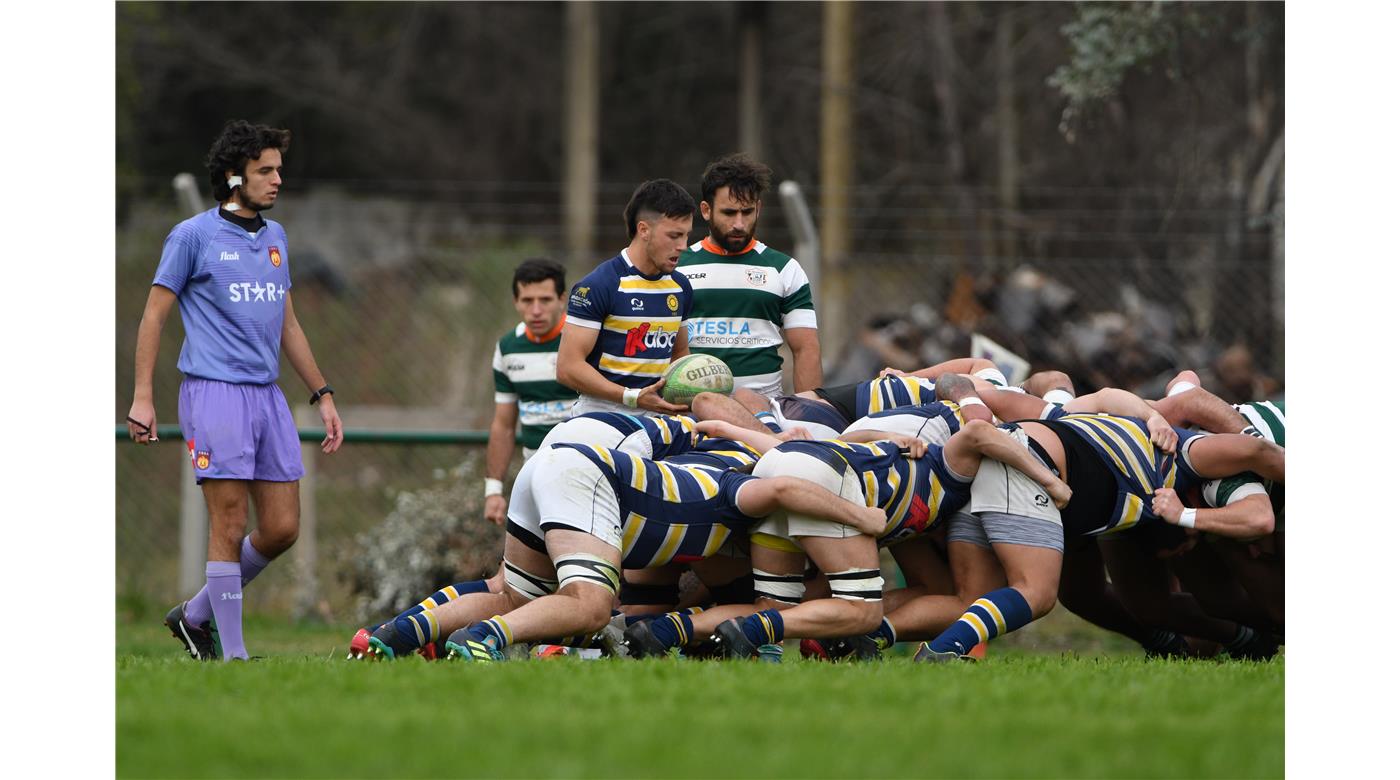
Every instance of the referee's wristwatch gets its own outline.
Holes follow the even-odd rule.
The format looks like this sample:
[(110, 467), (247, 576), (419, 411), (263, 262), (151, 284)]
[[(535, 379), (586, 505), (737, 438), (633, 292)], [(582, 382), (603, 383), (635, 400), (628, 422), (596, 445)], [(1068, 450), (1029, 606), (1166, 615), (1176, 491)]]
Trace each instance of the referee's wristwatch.
[(323, 386), (312, 394), (309, 401), (309, 405), (316, 405), (323, 396), (328, 395), (333, 395), (335, 391), (329, 384)]

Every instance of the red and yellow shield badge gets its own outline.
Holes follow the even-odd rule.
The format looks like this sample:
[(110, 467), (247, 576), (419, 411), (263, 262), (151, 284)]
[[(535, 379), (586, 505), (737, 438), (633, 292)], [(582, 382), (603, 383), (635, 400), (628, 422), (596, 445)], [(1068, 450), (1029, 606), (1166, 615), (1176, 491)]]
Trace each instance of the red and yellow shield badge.
[(210, 453), (207, 451), (200, 451), (196, 454), (195, 461), (195, 467), (198, 469), (203, 470), (208, 468), (210, 464)]
[(269, 259), (274, 267), (279, 267), (282, 263), (282, 258), (278, 247), (273, 246), (269, 248)]

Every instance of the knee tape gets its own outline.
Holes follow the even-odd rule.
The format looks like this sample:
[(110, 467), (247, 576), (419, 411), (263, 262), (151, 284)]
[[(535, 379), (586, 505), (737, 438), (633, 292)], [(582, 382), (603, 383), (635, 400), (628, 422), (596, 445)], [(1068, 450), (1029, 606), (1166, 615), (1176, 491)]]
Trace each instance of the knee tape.
[(554, 560), (560, 588), (575, 582), (586, 582), (603, 588), (615, 595), (619, 592), (621, 577), (618, 568), (606, 560), (597, 556), (581, 553), (564, 555)]
[(881, 601), (884, 581), (878, 569), (850, 569), (842, 572), (828, 574), (827, 577), (833, 597), (842, 599), (875, 602)]
[(795, 605), (799, 603), (805, 591), (802, 574), (776, 574), (754, 569), (753, 574), (753, 589), (755, 597), (763, 597), (781, 603)]
[(552, 593), (558, 588), (558, 581), (537, 577), (526, 572), (513, 565), (508, 561), (504, 561), (505, 577), (506, 585), (531, 601), (542, 596)]

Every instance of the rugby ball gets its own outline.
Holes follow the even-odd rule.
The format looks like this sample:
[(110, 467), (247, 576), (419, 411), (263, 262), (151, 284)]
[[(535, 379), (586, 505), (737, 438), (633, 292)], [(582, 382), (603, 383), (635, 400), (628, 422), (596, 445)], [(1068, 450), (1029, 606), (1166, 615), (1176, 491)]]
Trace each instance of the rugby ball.
[(688, 406), (695, 396), (702, 392), (715, 392), (727, 395), (732, 392), (734, 385), (733, 375), (728, 366), (718, 358), (703, 354), (690, 354), (673, 362), (665, 372), (662, 396), (667, 402)]

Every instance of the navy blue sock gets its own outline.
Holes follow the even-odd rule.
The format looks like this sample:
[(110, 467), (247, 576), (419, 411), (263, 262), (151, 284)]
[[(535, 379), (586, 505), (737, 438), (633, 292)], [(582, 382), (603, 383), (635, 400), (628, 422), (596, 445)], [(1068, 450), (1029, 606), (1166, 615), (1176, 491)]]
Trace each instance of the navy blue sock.
[(767, 609), (749, 616), (743, 620), (741, 624), (744, 634), (755, 646), (766, 644), (780, 644), (784, 637), (784, 626), (780, 611), (776, 609)]
[(658, 641), (667, 648), (687, 646), (693, 637), (693, 624), (689, 612), (671, 612), (660, 617), (650, 623), (650, 630)]
[(886, 649), (894, 645), (896, 641), (896, 633), (894, 628), (887, 618), (882, 618), (881, 624), (873, 631), (866, 635), (871, 639), (874, 640), (881, 649)]
[(1032, 611), (1027, 601), (1016, 589), (1008, 587), (991, 592), (976, 600), (955, 623), (928, 644), (929, 648), (936, 652), (955, 652), (965, 656), (976, 645), (1024, 626), (1032, 621)]

